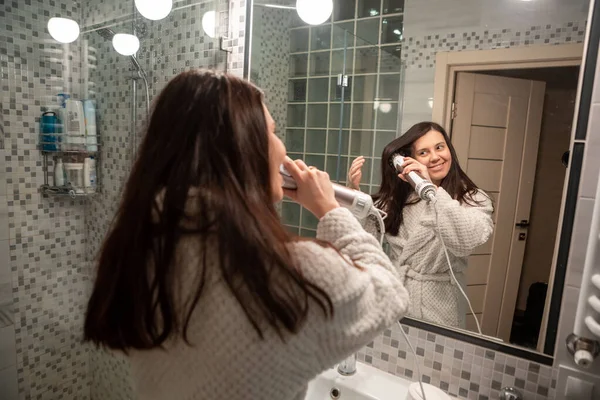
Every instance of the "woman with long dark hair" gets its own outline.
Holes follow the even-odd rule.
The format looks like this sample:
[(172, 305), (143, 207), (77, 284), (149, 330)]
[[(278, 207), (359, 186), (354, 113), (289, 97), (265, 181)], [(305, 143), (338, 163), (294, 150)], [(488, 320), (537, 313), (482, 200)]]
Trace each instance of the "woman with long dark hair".
[[(465, 272), (468, 258), (475, 248), (483, 244), (491, 237), (493, 230), (493, 207), (491, 199), (472, 181), (460, 167), (456, 153), (446, 132), (440, 125), (432, 122), (421, 122), (410, 128), (406, 133), (390, 142), (383, 150), (381, 162), (381, 184), (379, 190), (373, 197), (376, 206), (388, 214), (385, 221), (386, 239), (390, 246), (390, 256), (400, 274), (409, 293), (410, 305), (408, 315), (417, 318), (443, 325), (465, 328), (467, 307), (462, 295), (454, 282), (438, 235), (434, 205), (421, 201), (404, 177), (413, 170), (437, 186), (436, 203), (441, 237), (448, 250), (452, 267), (457, 279), (466, 292)], [(366, 159), (359, 156), (351, 165), (349, 172), (350, 185), (357, 189), (362, 175), (361, 169)], [(398, 153), (405, 156), (403, 174), (398, 174), (390, 162), (393, 155)], [(365, 221), (367, 231), (377, 232), (377, 226), (371, 221)]]
[[(275, 125), (262, 100), (261, 91), (249, 83), (229, 75), (188, 70), (170, 81), (156, 100), (148, 126), (114, 223), (100, 251), (97, 276), (85, 319), (85, 339), (105, 348), (126, 352), (131, 362), (138, 399), (302, 399), (309, 379), (360, 349), (382, 330), (402, 317), (408, 306), (407, 293), (393, 272), (393, 267), (373, 236), (364, 231), (348, 210), (339, 207), (327, 174), (287, 158), (284, 145), (275, 134)], [(280, 223), (274, 204), (284, 196), (279, 168), (283, 163), (297, 182), (298, 190), (284, 192), (320, 218), (316, 240), (302, 239), (289, 233)]]

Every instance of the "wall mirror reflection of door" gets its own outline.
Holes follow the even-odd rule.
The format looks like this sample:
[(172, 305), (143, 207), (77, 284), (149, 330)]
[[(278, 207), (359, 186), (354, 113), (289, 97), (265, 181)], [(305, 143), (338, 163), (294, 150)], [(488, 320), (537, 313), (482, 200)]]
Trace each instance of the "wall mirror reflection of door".
[[(451, 138), (462, 166), (475, 183), (494, 199), (494, 234), (489, 241), (475, 250), (469, 257), (466, 284), (475, 315), (468, 312), (466, 330), (477, 332), (474, 317), (480, 322), (483, 334), (497, 338), (503, 342), (541, 351), (544, 346), (550, 299), (553, 285), (554, 271), (566, 182), (566, 169), (563, 156), (570, 148), (580, 66), (583, 49), (582, 45), (564, 45), (551, 50), (539, 46), (528, 49), (528, 55), (508, 49), (493, 51), (438, 54), (438, 68), (450, 71), (446, 79), (437, 79), (436, 87), (445, 100), (436, 104), (433, 113), (449, 126)], [(478, 55), (475, 62), (459, 62)]]
[[(468, 313), (464, 340), (473, 333), (475, 317), (481, 322), (482, 333), (498, 342), (536, 351), (553, 348), (554, 338), (545, 333), (556, 329), (556, 322), (547, 318), (553, 287), (562, 288), (563, 282), (554, 280), (565, 193), (566, 168), (564, 155), (572, 146), (571, 134), (583, 48), (589, 0), (553, 1), (551, 11), (547, 2), (503, 0), (374, 0), (335, 0), (331, 18), (320, 25), (309, 25), (298, 17), (293, 0), (262, 0), (253, 2), (251, 45), (247, 77), (264, 89), (265, 100), (278, 125), (278, 132), (290, 155), (327, 171), (334, 180), (347, 184), (347, 172), (354, 158), (365, 156), (360, 190), (373, 194), (379, 190), (382, 179), (382, 152), (385, 146), (420, 121), (437, 121), (449, 132), (463, 170), (495, 201), (494, 236), (470, 255), (466, 275), (466, 290), (474, 309)], [(281, 205), (281, 220), (293, 234), (315, 236), (318, 221), (294, 202), (284, 201)], [(440, 332), (430, 321), (412, 321), (424, 329)]]

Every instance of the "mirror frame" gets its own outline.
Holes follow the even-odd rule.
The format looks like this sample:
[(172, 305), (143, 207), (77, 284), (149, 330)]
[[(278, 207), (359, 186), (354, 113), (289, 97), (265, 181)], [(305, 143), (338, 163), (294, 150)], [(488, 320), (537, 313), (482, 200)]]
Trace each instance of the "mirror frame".
[[(570, 248), (584, 153), (584, 144), (576, 141), (585, 138), (587, 131), (600, 38), (600, 7), (595, 7), (595, 2), (590, 0), (590, 8), (588, 12), (588, 24), (583, 45), (575, 111), (567, 173), (566, 190), (563, 196), (564, 200), (561, 210), (560, 237), (554, 265), (555, 276), (551, 288), (550, 303), (546, 325), (542, 324), (540, 334), (545, 333), (543, 352), (489, 339), (466, 331), (453, 329), (406, 317), (399, 321), (403, 324), (488, 349), (547, 365), (553, 364), (563, 293)], [(250, 81), (250, 64), (252, 48), (252, 32), (254, 0), (247, 0), (246, 5), (245, 38), (243, 64), (243, 78)], [(434, 107), (432, 119), (436, 120), (436, 102), (434, 98)], [(434, 97), (438, 97), (439, 93), (434, 93)], [(436, 70), (436, 81), (439, 74)], [(443, 118), (438, 119), (443, 122)]]

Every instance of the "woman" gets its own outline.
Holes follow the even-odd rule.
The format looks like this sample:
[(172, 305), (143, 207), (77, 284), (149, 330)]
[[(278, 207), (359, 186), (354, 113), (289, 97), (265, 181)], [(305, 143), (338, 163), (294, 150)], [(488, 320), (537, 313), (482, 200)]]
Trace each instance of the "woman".
[[(467, 267), (467, 259), (476, 247), (485, 243), (493, 233), (492, 202), (488, 196), (474, 184), (460, 167), (456, 153), (445, 130), (439, 125), (432, 122), (422, 122), (413, 126), (403, 135), (391, 142), (384, 148), (381, 161), (382, 182), (378, 192), (373, 197), (376, 206), (388, 214), (385, 221), (386, 239), (390, 246), (390, 257), (403, 278), (410, 297), (409, 316), (444, 325), (464, 328), (467, 308), (462, 295), (451, 277), (448, 264), (437, 231), (435, 207), (438, 213), (439, 231), (448, 251), (453, 271), (461, 285), (466, 289), (464, 272)], [(406, 179), (406, 175), (413, 170), (437, 186), (437, 202), (435, 206), (420, 200)], [(364, 157), (358, 157), (352, 164), (348, 174), (351, 186), (358, 189), (362, 173), (361, 169), (365, 161)], [(398, 174), (389, 162), (396, 152), (405, 156), (403, 174)], [(366, 227), (368, 231), (377, 232), (376, 225), (368, 220)]]
[[(348, 210), (338, 207), (327, 174), (286, 157), (285, 147), (275, 134), (274, 122), (263, 104), (260, 90), (233, 76), (189, 70), (172, 79), (158, 97), (112, 230), (108, 234), (100, 254), (97, 278), (88, 306), (85, 324), (85, 340), (129, 354), (138, 399), (302, 399), (309, 380), (362, 347), (406, 312), (408, 302), (406, 291), (392, 272), (393, 267), (372, 236), (361, 229)], [(274, 204), (284, 196), (279, 168), (282, 162), (297, 182), (298, 190), (284, 192), (320, 218), (316, 240), (304, 240), (289, 234), (279, 221)]]

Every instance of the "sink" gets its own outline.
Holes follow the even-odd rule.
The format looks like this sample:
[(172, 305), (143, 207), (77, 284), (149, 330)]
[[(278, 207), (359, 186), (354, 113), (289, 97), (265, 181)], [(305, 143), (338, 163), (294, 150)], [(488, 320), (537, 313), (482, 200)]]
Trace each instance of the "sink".
[(339, 374), (335, 368), (327, 370), (318, 376), (309, 383), (308, 389), (305, 400), (329, 400), (333, 399), (348, 400), (404, 400), (407, 396), (410, 381), (395, 376), (377, 369), (369, 365), (358, 362), (356, 364), (357, 372), (351, 376), (343, 376)]

